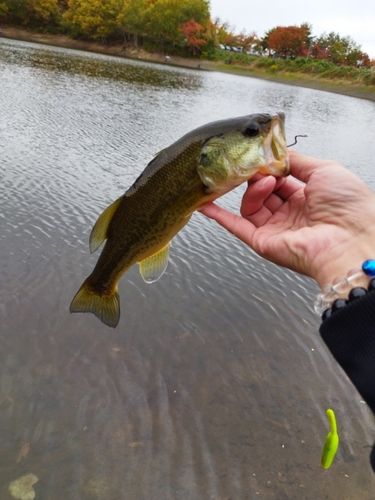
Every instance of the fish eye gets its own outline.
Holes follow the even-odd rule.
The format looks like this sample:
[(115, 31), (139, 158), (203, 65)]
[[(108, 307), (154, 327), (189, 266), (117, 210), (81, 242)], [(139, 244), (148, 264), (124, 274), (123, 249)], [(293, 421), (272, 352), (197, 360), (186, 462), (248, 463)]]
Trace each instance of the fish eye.
[(244, 135), (248, 137), (255, 137), (259, 132), (259, 125), (255, 123), (250, 123), (245, 129), (243, 132)]
[(205, 153), (201, 153), (200, 158), (199, 156), (199, 161), (202, 166), (209, 166), (211, 162), (209, 156)]

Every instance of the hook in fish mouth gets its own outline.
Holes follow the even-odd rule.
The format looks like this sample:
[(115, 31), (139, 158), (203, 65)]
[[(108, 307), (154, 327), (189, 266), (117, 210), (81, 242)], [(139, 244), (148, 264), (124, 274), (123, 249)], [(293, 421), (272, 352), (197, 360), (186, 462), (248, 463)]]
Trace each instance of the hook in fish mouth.
[(299, 137), (303, 137), (307, 138), (309, 136), (307, 135), (296, 135), (295, 137), (295, 141), (291, 144), (286, 146), (289, 147), (290, 147), (296, 144), (297, 144), (297, 138)]
[[(262, 144), (262, 150), (267, 166), (266, 173), (278, 176), (285, 176), (289, 174), (289, 162), (287, 146), (285, 138), (285, 128), (284, 124), (285, 116), (281, 111), (272, 116), (272, 120), (270, 133), (265, 138)], [(261, 170), (260, 173), (264, 173)]]

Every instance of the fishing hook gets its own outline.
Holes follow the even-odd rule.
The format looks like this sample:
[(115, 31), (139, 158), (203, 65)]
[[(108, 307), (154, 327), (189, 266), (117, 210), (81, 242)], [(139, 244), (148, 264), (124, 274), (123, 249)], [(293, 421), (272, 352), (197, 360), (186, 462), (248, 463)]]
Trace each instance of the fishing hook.
[(296, 144), (297, 144), (297, 138), (300, 137), (309, 137), (306, 135), (296, 135), (295, 138), (295, 142), (294, 142), (291, 144), (286, 146), (289, 147), (290, 147)]

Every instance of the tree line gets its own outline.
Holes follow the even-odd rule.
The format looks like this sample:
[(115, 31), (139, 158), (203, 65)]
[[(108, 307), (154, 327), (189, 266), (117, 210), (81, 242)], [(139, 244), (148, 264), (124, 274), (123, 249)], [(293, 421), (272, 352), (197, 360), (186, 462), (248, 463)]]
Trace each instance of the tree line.
[(121, 40), (125, 43), (143, 47), (147, 50), (157, 50), (184, 55), (193, 55), (212, 59), (218, 47), (254, 54), (283, 58), (296, 58), (300, 57), (331, 61), (335, 64), (367, 67), (375, 65), (375, 60), (371, 61), (368, 55), (361, 50), (361, 46), (349, 37), (343, 37), (333, 32), (316, 37), (312, 35), (312, 26), (308, 23), (304, 23), (299, 26), (276, 27), (271, 29), (260, 39), (255, 32), (249, 33), (243, 32), (236, 34), (229, 24), (217, 19), (211, 20), (209, 0), (0, 0), (0, 22), (16, 24), (25, 27), (43, 29), (50, 32), (66, 34), (75, 38), (90, 40), (99, 40), (103, 43), (115, 43)]

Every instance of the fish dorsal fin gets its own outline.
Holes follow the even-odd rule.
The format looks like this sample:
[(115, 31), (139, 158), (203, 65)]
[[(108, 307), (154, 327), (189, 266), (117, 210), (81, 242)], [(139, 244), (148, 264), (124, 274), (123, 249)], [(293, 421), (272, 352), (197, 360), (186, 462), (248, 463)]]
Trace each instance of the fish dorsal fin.
[(164, 149), (161, 150), (154, 155), (154, 160), (156, 158), (160, 155), (166, 150)]
[(122, 200), (123, 197), (121, 197), (115, 201), (104, 210), (97, 220), (94, 226), (90, 235), (89, 245), (90, 247), (90, 252), (93, 253), (98, 249), (107, 238), (107, 232), (109, 224), (113, 216)]
[(169, 255), (169, 249), (170, 243), (169, 243), (154, 254), (140, 262), (139, 261), (140, 271), (141, 275), (145, 282), (150, 283), (157, 281), (161, 277), (165, 271), (167, 267)]

